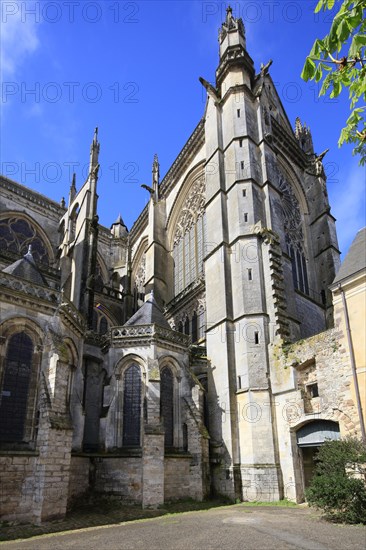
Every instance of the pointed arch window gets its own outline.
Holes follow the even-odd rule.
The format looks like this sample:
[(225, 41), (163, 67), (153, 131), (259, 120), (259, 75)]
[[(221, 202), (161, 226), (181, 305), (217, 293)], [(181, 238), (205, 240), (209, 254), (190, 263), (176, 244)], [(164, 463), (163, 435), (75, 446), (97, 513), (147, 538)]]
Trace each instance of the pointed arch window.
[(140, 446), (141, 416), (141, 400), (142, 388), (141, 371), (140, 367), (135, 364), (127, 368), (124, 375), (123, 404), (123, 439), (122, 437), (123, 446)]
[(31, 338), (24, 332), (19, 332), (10, 337), (5, 360), (5, 366), (1, 383), (0, 404), (0, 441), (5, 442), (19, 442), (23, 441), (29, 402), (29, 389), (32, 371), (32, 363), (34, 348)]
[(282, 193), (282, 208), (284, 220), (284, 227), (286, 239), (287, 252), (291, 259), (293, 281), (295, 289), (309, 295), (309, 289), (307, 272), (307, 268), (304, 250), (304, 239), (302, 218), (299, 203), (291, 187), (282, 174), (280, 175), (279, 186)]
[(173, 248), (174, 270), (174, 279), (175, 295), (179, 294), (183, 290), (203, 274), (203, 264), (205, 240), (205, 185), (204, 178), (202, 177), (195, 181), (185, 201), (178, 219), (175, 231)]
[(165, 447), (173, 447), (174, 443), (174, 380), (172, 370), (168, 367), (164, 367), (161, 372), (161, 389), (160, 408), (160, 412), (165, 430)]

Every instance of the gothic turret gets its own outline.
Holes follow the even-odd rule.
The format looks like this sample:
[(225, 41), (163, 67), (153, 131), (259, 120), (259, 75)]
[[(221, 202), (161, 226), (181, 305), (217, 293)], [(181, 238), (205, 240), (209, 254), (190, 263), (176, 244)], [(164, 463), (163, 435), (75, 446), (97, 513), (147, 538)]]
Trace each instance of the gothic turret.
[[(221, 27), (219, 33), (219, 47), (220, 63), (216, 72), (217, 88), (221, 88), (221, 95), (224, 95), (226, 91), (230, 86), (244, 83), (251, 87), (251, 82), (254, 76), (254, 65), (252, 60), (246, 50), (245, 28), (241, 18), (233, 18), (232, 9), (229, 5), (227, 9), (226, 18)], [(227, 75), (230, 70), (235, 70), (235, 82), (229, 81), (225, 83)]]
[(127, 236), (128, 232), (127, 226), (125, 224), (121, 216), (121, 214), (120, 213), (117, 219), (111, 226), (111, 233), (113, 237), (119, 239)]
[(307, 124), (302, 124), (300, 118), (297, 116), (295, 124), (295, 135), (298, 141), (301, 148), (305, 153), (310, 154), (314, 154), (313, 142), (311, 133), (310, 128), (305, 125)]

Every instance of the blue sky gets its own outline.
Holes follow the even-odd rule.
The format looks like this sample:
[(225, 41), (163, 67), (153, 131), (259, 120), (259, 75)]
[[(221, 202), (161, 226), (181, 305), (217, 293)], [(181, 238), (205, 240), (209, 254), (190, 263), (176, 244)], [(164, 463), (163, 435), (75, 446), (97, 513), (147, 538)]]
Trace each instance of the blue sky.
[[(3, 174), (58, 201), (68, 193), (72, 172), (77, 173), (77, 188), (84, 182), (94, 127), (99, 126), (101, 176), (99, 182), (99, 213), (101, 223), (108, 226), (121, 214), (129, 228), (148, 200), (147, 192), (140, 187), (141, 183), (150, 184), (153, 155), (158, 152), (163, 177), (204, 113), (205, 94), (198, 80), (199, 75), (213, 83), (218, 60), (217, 31), (225, 16), (226, 2), (196, 1), (87, 1), (1, 1), (2, 108), (0, 169)], [(316, 152), (331, 148), (325, 159), (332, 213), (336, 217), (340, 249), (346, 252), (357, 230), (365, 225), (365, 174), (348, 146), (338, 149), (338, 137), (349, 111), (347, 91), (336, 101), (317, 97), (316, 84), (302, 82), (300, 75), (304, 60), (315, 38), (325, 36), (332, 20), (327, 13), (313, 15), (316, 0), (249, 0), (231, 3), (235, 16), (243, 17), (247, 36), (247, 48), (259, 71), (260, 63), (273, 59), (271, 73), (291, 122), (298, 116), (311, 127)]]

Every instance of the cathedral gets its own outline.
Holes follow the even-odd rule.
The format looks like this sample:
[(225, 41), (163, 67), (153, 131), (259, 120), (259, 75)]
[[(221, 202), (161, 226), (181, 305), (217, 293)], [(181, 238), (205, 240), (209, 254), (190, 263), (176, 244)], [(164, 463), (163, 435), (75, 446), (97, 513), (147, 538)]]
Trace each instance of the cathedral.
[(343, 353), (334, 322), (331, 285), (340, 266), (335, 221), (329, 207), (322, 156), (315, 153), (309, 128), (298, 119), (292, 128), (270, 75), (270, 63), (257, 72), (246, 48), (245, 27), (229, 7), (219, 34), (219, 64), (214, 85), (201, 78), (207, 97), (204, 114), (164, 178), (160, 179), (158, 158), (154, 157), (149, 202), (129, 230), (120, 217), (107, 228), (98, 223), (98, 158), (100, 146), (97, 128), (91, 144), (88, 178), (78, 190), (73, 179), (67, 200), (59, 204), (7, 178), (0, 178), (0, 506), (2, 519), (38, 522), (62, 517), (75, 500), (89, 493), (116, 496), (123, 502), (154, 508), (168, 501), (191, 498), (199, 501), (216, 494), (230, 499), (270, 501), (287, 498), (301, 503), (310, 476), (314, 450), (327, 438), (335, 439), (346, 433), (359, 433), (359, 418), (348, 375), (347, 353)]

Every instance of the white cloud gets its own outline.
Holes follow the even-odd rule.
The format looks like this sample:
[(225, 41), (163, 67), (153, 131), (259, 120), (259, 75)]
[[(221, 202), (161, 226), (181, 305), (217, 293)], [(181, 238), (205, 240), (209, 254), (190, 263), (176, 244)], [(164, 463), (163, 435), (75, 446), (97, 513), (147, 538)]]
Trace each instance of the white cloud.
[(340, 249), (342, 252), (343, 259), (358, 230), (365, 226), (366, 220), (366, 215), (365, 210), (366, 206), (365, 173), (365, 168), (358, 165), (355, 158), (348, 172), (342, 171), (341, 176), (336, 186), (330, 194), (330, 203), (332, 207), (332, 214), (337, 218), (337, 231)]
[(40, 24), (39, 20), (36, 15), (31, 13), (32, 6), (34, 7), (37, 3), (28, 1), (18, 2), (13, 1), (11, 2), (3, 2), (1, 8), (1, 25), (2, 27), (0, 41), (1, 69), (3, 78), (13, 76), (19, 67), (29, 55), (35, 52), (38, 47), (40, 42), (38, 36)]

